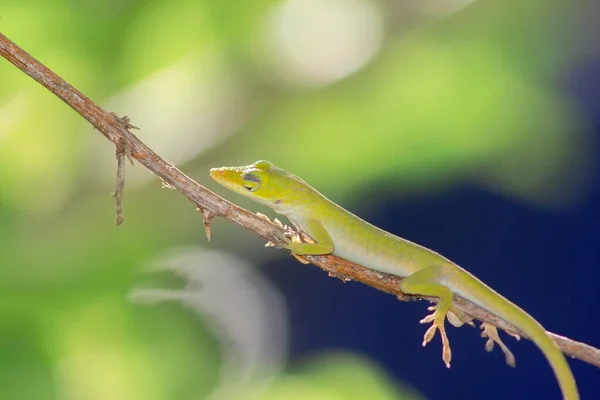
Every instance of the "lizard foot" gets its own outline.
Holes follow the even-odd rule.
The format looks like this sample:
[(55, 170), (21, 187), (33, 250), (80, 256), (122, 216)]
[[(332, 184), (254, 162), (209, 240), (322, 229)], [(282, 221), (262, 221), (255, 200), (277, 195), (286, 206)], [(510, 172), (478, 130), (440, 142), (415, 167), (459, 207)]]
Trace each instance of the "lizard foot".
[(465, 324), (475, 327), (472, 317), (456, 308), (451, 307), (446, 316), (449, 323), (456, 327), (460, 327)]
[[(289, 243), (315, 243), (311, 239), (307, 237), (303, 238), (299, 231), (295, 231), (290, 227), (281, 223), (281, 221), (276, 218), (272, 221), (264, 214), (260, 213), (256, 213), (257, 216), (267, 221), (272, 222), (276, 225), (286, 230), (286, 232), (283, 237), (284, 243), (283, 245), (277, 245), (271, 241), (267, 242), (264, 247), (277, 247), (287, 249), (289, 249)], [(303, 256), (292, 253), (292, 255), (299, 261), (304, 264), (309, 264), (310, 262)]]
[[(423, 339), (422, 346), (426, 346), (433, 338), (437, 330), (439, 330), (442, 341), (442, 358), (447, 368), (450, 368), (451, 354), (451, 350), (448, 338), (445, 329), (444, 322), (448, 311), (438, 309), (438, 305), (433, 305), (427, 309), (434, 312), (428, 315), (418, 322), (423, 324), (428, 323), (432, 324), (425, 333)], [(455, 318), (456, 314), (454, 314)]]
[[(290, 237), (292, 243), (315, 243), (309, 236), (303, 235), (299, 232), (291, 229), (286, 226), (284, 226), (288, 231), (287, 235)], [(304, 257), (300, 255), (292, 253), (295, 258), (303, 264), (310, 264), (310, 262)]]
[[(486, 323), (481, 323), (480, 327), (482, 330), (481, 337), (488, 338), (485, 344), (485, 349), (487, 352), (491, 352), (496, 344), (500, 347), (505, 356), (506, 363), (512, 367), (516, 367), (516, 362), (515, 358), (513, 354), (503, 342), (498, 334), (497, 327), (493, 325)], [(519, 338), (517, 335), (511, 334), (513, 336)]]

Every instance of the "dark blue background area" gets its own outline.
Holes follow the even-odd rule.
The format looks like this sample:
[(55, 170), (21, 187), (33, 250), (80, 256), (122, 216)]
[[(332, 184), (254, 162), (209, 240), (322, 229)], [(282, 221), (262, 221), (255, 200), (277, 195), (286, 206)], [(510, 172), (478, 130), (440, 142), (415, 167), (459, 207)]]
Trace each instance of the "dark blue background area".
[[(550, 211), (530, 206), (469, 186), (452, 189), (431, 198), (424, 197), (416, 199), (396, 198), (374, 187), (364, 188), (361, 193), (369, 192), (354, 212), (382, 228), (435, 250), (456, 262), (527, 311), (551, 331), (600, 348), (598, 305), (600, 301), (600, 171), (596, 172), (584, 200), (574, 208), (564, 211)], [(286, 295), (291, 316), (292, 358), (297, 361), (321, 351), (345, 349), (364, 354), (382, 364), (392, 376), (411, 384), (430, 399), (560, 399), (560, 392), (552, 371), (540, 351), (528, 340), (517, 342), (506, 334), (500, 334), (517, 358), (516, 370), (507, 366), (499, 349), (487, 355), (478, 329), (466, 326), (458, 329), (447, 325), (453, 352), (452, 368), (448, 370), (442, 362), (439, 335), (424, 349), (420, 345), (426, 326), (417, 323), (426, 313), (427, 302), (402, 303), (390, 296), (358, 283), (346, 283), (328, 277), (318, 269), (282, 257), (265, 269)], [(600, 131), (600, 84), (594, 84), (600, 75), (600, 63), (589, 63), (569, 78), (566, 88), (590, 119), (596, 136)], [(600, 369), (577, 360), (570, 360), (583, 399), (599, 398)], [(595, 154), (600, 154), (600, 147), (595, 140)]]
[[(433, 200), (397, 201), (388, 198), (373, 202), (360, 214), (383, 228), (439, 251), (467, 269), (538, 319), (548, 330), (599, 347), (600, 339), (597, 333), (600, 271), (600, 230), (597, 206), (600, 202), (600, 193), (596, 192), (583, 206), (567, 214), (553, 214), (526, 207), (478, 190), (465, 188), (455, 190)], [(518, 359), (515, 371), (506, 365), (498, 348), (488, 356), (478, 330), (470, 327), (448, 328), (453, 352), (452, 368), (447, 370), (441, 360), (441, 345), (438, 337), (424, 349), (420, 345), (426, 326), (417, 323), (426, 313), (427, 302), (400, 303), (393, 297), (358, 283), (343, 283), (336, 279), (328, 279), (322, 271), (293, 262), (279, 260), (268, 268), (269, 274), (281, 287), (286, 296), (292, 319), (292, 356), (297, 359), (325, 349), (349, 349), (366, 354), (384, 365), (392, 374), (416, 387), (430, 399), (495, 399), (518, 398), (561, 398), (552, 371), (542, 355), (530, 341), (517, 342), (506, 335), (502, 336)], [(600, 371), (574, 359), (571, 364), (583, 398), (596, 398)]]

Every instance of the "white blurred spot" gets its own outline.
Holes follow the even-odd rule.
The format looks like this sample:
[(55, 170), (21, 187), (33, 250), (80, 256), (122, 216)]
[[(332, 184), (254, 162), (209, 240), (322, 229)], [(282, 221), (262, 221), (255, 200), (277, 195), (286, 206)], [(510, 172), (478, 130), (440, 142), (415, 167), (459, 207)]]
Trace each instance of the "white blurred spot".
[(217, 388), (209, 395), (208, 400), (227, 400), (260, 398), (263, 392), (277, 376), (285, 364), (287, 353), (288, 332), (286, 312), (281, 295), (258, 271), (243, 260), (228, 253), (201, 251), (194, 247), (171, 252), (157, 262), (158, 269), (170, 270), (187, 279), (189, 284), (183, 289), (138, 289), (133, 291), (131, 298), (139, 302), (150, 303), (158, 301), (178, 301), (199, 315), (203, 322), (207, 323), (213, 332), (214, 336), (221, 344), (224, 360), (221, 372), (221, 378)]
[(326, 85), (344, 78), (360, 69), (372, 59), (380, 48), (383, 35), (383, 22), (380, 8), (367, 0), (287, 0), (277, 5), (266, 20), (265, 37), (267, 51), (266, 58), (269, 67), (288, 82), (299, 85), (314, 86)]
[[(247, 106), (248, 93), (244, 84), (233, 71), (227, 68), (227, 63), (217, 51), (206, 51), (201, 54), (192, 55), (159, 71), (127, 90), (114, 96), (104, 108), (116, 112), (120, 117), (124, 113), (131, 118), (132, 124), (142, 129), (134, 132), (147, 145), (170, 162), (178, 165), (192, 159), (218, 145), (237, 129), (251, 112)], [(114, 161), (104, 153), (91, 149), (92, 171), (102, 183), (113, 186), (114, 182)], [(127, 186), (144, 183), (153, 176), (143, 168), (129, 168), (127, 172)]]

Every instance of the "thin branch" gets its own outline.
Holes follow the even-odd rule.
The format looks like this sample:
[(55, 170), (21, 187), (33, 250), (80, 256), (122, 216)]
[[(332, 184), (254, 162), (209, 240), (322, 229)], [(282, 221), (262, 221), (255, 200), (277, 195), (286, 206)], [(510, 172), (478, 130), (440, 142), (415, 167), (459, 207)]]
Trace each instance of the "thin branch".
[[(113, 114), (103, 110), (82, 93), (70, 85), (0, 33), (0, 55), (6, 59), (60, 98), (88, 121), (116, 146), (127, 146), (132, 157), (159, 177), (167, 185), (177, 190), (191, 201), (203, 212), (208, 236), (210, 237), (210, 221), (216, 216), (221, 217), (240, 225), (271, 242), (282, 243), (285, 232), (283, 228), (231, 203), (215, 194), (199, 184), (159, 156), (128, 130), (132, 126)], [(404, 301), (422, 299), (423, 297), (405, 295), (398, 290), (401, 278), (368, 269), (332, 255), (326, 256), (308, 256), (304, 258), (328, 273), (345, 281), (354, 280), (395, 296)], [(596, 366), (600, 368), (600, 350), (586, 344), (548, 332), (565, 354)], [(522, 332), (496, 315), (458, 296), (455, 300), (457, 308), (478, 320), (492, 324), (503, 330), (515, 333), (527, 338)], [(436, 301), (435, 298), (424, 297), (430, 301)]]

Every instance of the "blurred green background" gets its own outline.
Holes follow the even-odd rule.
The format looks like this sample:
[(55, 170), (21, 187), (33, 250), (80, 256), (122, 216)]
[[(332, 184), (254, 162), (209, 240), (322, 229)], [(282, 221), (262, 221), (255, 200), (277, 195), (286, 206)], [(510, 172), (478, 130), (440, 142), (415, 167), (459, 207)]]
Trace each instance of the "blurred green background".
[[(366, 0), (180, 0), (172, 1), (128, 0), (3, 0), (0, 4), (0, 30), (104, 108), (130, 117), (144, 143), (202, 183), (251, 210), (266, 211), (218, 188), (208, 178), (209, 167), (246, 164), (265, 158), (305, 179), (335, 201), (353, 210), (368, 209), (370, 195), (395, 199), (435, 199), (451, 188), (467, 185), (538, 213), (571, 213), (588, 197), (594, 177), (594, 149), (590, 118), (562, 91), (557, 79), (594, 48), (573, 33), (585, 14), (582, 4), (570, 1)], [(286, 355), (295, 333), (286, 309), (286, 292), (261, 276), (259, 266), (284, 258), (279, 252), (262, 248), (262, 241), (239, 228), (218, 220), (213, 226), (213, 243), (205, 241), (200, 217), (183, 197), (166, 189), (140, 165), (128, 169), (125, 199), (125, 225), (116, 229), (111, 194), (116, 176), (113, 146), (67, 106), (7, 62), (0, 62), (0, 399), (218, 399), (421, 399), (424, 387), (387, 370), (371, 355), (332, 347), (292, 360)], [(408, 334), (399, 340), (419, 344), (421, 334)]]

